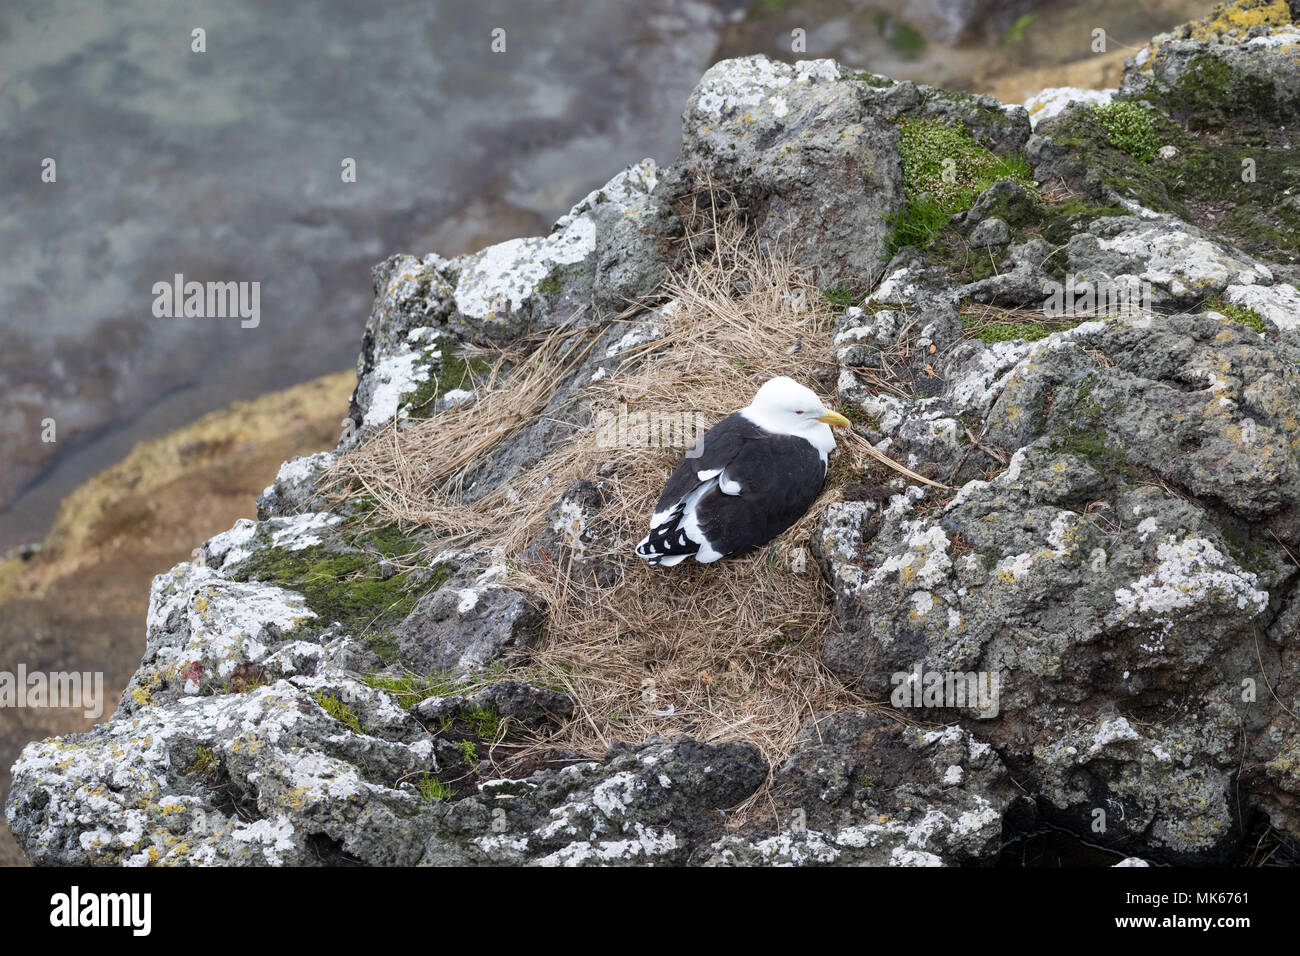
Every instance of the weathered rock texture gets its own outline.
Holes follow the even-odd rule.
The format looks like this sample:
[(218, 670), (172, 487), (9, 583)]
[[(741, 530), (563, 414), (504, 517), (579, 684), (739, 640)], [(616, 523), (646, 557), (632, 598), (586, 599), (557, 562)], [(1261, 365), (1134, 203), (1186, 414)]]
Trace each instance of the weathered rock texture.
[[(499, 673), (543, 636), (547, 608), (508, 584), (498, 555), (469, 548), (411, 566), (420, 538), (360, 531), (313, 496), (335, 452), (289, 461), (259, 500), (259, 522), (241, 522), (153, 584), (144, 657), (113, 719), (87, 733), (29, 744), (16, 765), (6, 814), (15, 836), (35, 863), (945, 865), (994, 862), (1006, 841), (1048, 822), (1140, 861), (1224, 861), (1263, 826), (1300, 838), (1300, 565), (1300, 292), (1296, 292), (1295, 33), (1288, 17), (1231, 34), (1166, 36), (1130, 63), (1117, 127), (1084, 104), (1056, 104), (1032, 133), (1025, 109), (813, 62), (785, 65), (760, 57), (722, 62), (707, 72), (686, 107), (680, 162), (634, 164), (563, 216), (548, 236), (514, 240), (459, 258), (395, 256), (378, 265), (344, 448), (377, 429), (473, 400), (477, 352), (569, 321), (600, 334), (539, 417), (460, 479), (470, 497), (485, 494), (594, 421), (585, 384), (615, 371), (620, 351), (654, 338), (657, 286), (692, 242), (692, 202), (707, 191), (760, 237), (785, 246), (828, 287), (861, 294), (835, 321), (839, 403), (880, 448), (949, 487), (856, 485), (827, 510), (810, 542), (834, 594), (838, 628), (824, 640), (829, 665), (896, 713), (822, 713), (807, 723), (790, 758), (771, 768), (751, 746), (683, 737), (616, 744), (601, 762), (555, 751), (510, 779), (491, 779), (477, 749), (505, 720), (535, 726), (572, 714), (574, 701)], [(955, 130), (988, 176), (925, 233), (904, 231), (946, 188), (905, 191), (906, 174), (925, 162), (902, 145), (917, 130)], [(562, 490), (532, 548), (609, 581), (619, 567), (586, 560), (586, 545), (602, 537), (600, 474)], [(770, 778), (778, 822), (729, 829), (726, 814)], [(1272, 181), (1227, 191), (1217, 180), (1246, 153)], [(1082, 314), (1045, 312), (1045, 300), (1064, 289), (1089, 295)], [(1141, 309), (1111, 309), (1104, 290), (1119, 283), (1143, 289)], [(1212, 98), (1208, 81), (1224, 72), (1237, 79)], [(637, 322), (611, 318), (641, 300)]]

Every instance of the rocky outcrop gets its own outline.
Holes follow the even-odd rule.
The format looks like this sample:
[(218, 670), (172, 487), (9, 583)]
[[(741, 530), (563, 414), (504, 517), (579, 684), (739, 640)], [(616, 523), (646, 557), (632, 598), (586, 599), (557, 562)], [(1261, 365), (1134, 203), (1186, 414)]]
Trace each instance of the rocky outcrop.
[[(1250, 48), (1252, 75), (1270, 75), (1290, 53), (1288, 24), (1267, 24), (1230, 44), (1194, 36), (1155, 43), (1110, 106), (1066, 105), (1032, 129), (1025, 109), (843, 69), (829, 60), (787, 65), (759, 57), (721, 62), (707, 73), (686, 106), (680, 162), (631, 166), (574, 207), (547, 236), (510, 241), (455, 260), (396, 255), (378, 266), (344, 449), (377, 430), (474, 400), (483, 350), (570, 323), (594, 337), (534, 419), (456, 480), (474, 501), (596, 422), (584, 387), (615, 370), (629, 348), (655, 341), (661, 281), (687, 252), (708, 252), (690, 200), (706, 193), (761, 239), (782, 244), (846, 306), (834, 322), (839, 404), (871, 442), (932, 483), (849, 484), (819, 520), (810, 544), (833, 596), (837, 627), (821, 638), (827, 664), (880, 707), (815, 715), (775, 767), (749, 744), (683, 736), (616, 743), (600, 761), (553, 749), (501, 776), (483, 755), (510, 722), (535, 727), (573, 715), (577, 701), (503, 672), (544, 638), (547, 609), (505, 575), (502, 555), (472, 546), (425, 555), (421, 533), (359, 530), (356, 500), (329, 512), (316, 494), (334, 451), (287, 463), (259, 501), (259, 522), (241, 522), (154, 583), (144, 657), (113, 719), (87, 733), (30, 744), (16, 765), (7, 815), (16, 838), (36, 863), (950, 865), (994, 863), (1006, 841), (1049, 823), (1111, 850), (1126, 864), (1226, 861), (1261, 826), (1299, 837), (1296, 710), (1300, 681), (1300, 319), (1285, 196), (1276, 186), (1236, 193), (1240, 217), (1191, 188), (1234, 162), (1246, 144), (1199, 136), (1200, 112), (1158, 114), (1141, 103), (1186, 86), (1188, 43)], [(555, 501), (526, 553), (611, 582), (621, 566), (588, 558), (593, 542), (609, 540), (600, 463), (588, 478), (543, 492)], [(1262, 168), (1285, 178), (1292, 133), (1224, 106)], [(774, 817), (734, 827), (727, 813), (769, 783)], [(1289, 82), (1275, 76), (1269, 101), (1287, 109)], [(941, 148), (963, 161), (946, 179)], [(1235, 70), (1236, 52), (1208, 53)], [(1139, 305), (1113, 295), (1133, 286)]]

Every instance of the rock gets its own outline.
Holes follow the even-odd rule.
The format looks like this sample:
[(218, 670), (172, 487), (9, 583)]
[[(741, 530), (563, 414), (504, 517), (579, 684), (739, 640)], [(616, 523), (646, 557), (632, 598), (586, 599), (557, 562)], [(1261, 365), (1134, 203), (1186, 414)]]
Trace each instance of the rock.
[(708, 847), (705, 865), (820, 865), (935, 866), (994, 861), (1002, 847), (1002, 819), (1014, 798), (1009, 776), (993, 749), (956, 726), (927, 732), (859, 711), (811, 717), (800, 732), (795, 751), (775, 775), (782, 819), (790, 822), (776, 834), (757, 840), (730, 835)]
[[(944, 397), (957, 412), (985, 417), (985, 441), (1013, 452), (1009, 467), (990, 481), (969, 481), (945, 504), (927, 504), (930, 493), (917, 487), (894, 497), (881, 514), (866, 502), (833, 505), (815, 542), (844, 630), (825, 645), (828, 663), (876, 696), (894, 695), (916, 675), (964, 675), (999, 692), (988, 707), (973, 696), (934, 698), (940, 712), (959, 714), (1020, 774), (1039, 788), (1040, 808), (1049, 818), (1082, 834), (1099, 808), (1109, 808), (1105, 843), (1174, 861), (1222, 859), (1240, 838), (1233, 774), (1240, 761), (1242, 703), (1231, 689), (1254, 660), (1257, 631), (1276, 613), (1277, 597), (1293, 588), (1297, 569), (1277, 544), (1296, 540), (1298, 426), (1281, 396), (1300, 393), (1294, 346), (1267, 342), (1224, 318), (1126, 319), (1089, 323), (1037, 343), (1001, 343), (981, 354), (1003, 353), (997, 365), (968, 362), (948, 381)], [(1141, 729), (1112, 715), (1137, 709), (1148, 715)], [(1153, 474), (1187, 499), (1141, 480)]]
[[(1191, 24), (1172, 34), (1162, 34), (1126, 63), (1120, 96), (1148, 99), (1193, 129), (1208, 129), (1234, 125), (1291, 126), (1300, 116), (1300, 27), (1290, 22), (1290, 13), (1274, 2), (1275, 22), (1255, 24), (1259, 29), (1242, 30), (1236, 37), (1230, 32), (1215, 32), (1212, 23)], [(1265, 4), (1252, 0), (1227, 5), (1221, 14), (1230, 17)]]
[(1118, 90), (1088, 90), (1071, 87), (1057, 87), (1043, 90), (1026, 100), (1024, 106), (1034, 127), (1043, 121), (1055, 117), (1077, 103), (1092, 105), (1104, 105), (1110, 103)]
[[(548, 235), (514, 240), (454, 259), (395, 255), (377, 266), (347, 431), (336, 449), (286, 463), (258, 501), (259, 521), (241, 520), (153, 583), (143, 658), (114, 717), (87, 733), (30, 744), (19, 759), (5, 813), (31, 860), (45, 864), (991, 865), (1006, 842), (1049, 824), (1128, 856), (1122, 865), (1229, 862), (1266, 825), (1290, 842), (1300, 837), (1300, 650), (1300, 298), (1288, 188), (1300, 187), (1286, 121), (1295, 109), (1294, 30), (1277, 6), (1241, 0), (1135, 56), (1116, 102), (1152, 101), (1128, 117), (1167, 147), (1149, 161), (1124, 152), (1085, 105), (1111, 96), (1047, 90), (1025, 108), (843, 69), (828, 59), (785, 65), (760, 56), (721, 62), (702, 78), (684, 113), (682, 160), (662, 170), (647, 160), (629, 167), (573, 207)], [(520, 477), (557, 447), (609, 422), (591, 384), (621, 375), (630, 352), (656, 340), (677, 302), (662, 299), (661, 280), (683, 256), (709, 252), (690, 215), (693, 193), (713, 187), (719, 208), (774, 245), (785, 244), (818, 281), (862, 293), (830, 329), (839, 366), (810, 369), (880, 451), (948, 488), (832, 470), (838, 488), (810, 536), (834, 609), (834, 629), (815, 635), (829, 667), (881, 707), (811, 716), (774, 770), (751, 744), (680, 737), (615, 743), (600, 761), (558, 748), (498, 763), (513, 727), (545, 733), (582, 712), (583, 702), (507, 670), (542, 639), (547, 610), (510, 570), (516, 560), (535, 575), (552, 562), (607, 586), (619, 580), (622, 531), (605, 514), (620, 466), (607, 460), (561, 490), (550, 477)], [(520, 554), (442, 542), (426, 531), (359, 523), (368, 499), (334, 506), (318, 492), (337, 456), (374, 434), (481, 399), (480, 382), (499, 355), (524, 363), (525, 335), (561, 327), (579, 353), (537, 415), (453, 478), (467, 503), (492, 495), (551, 503), (543, 528)], [(891, 243), (891, 217), (916, 213), (904, 191), (897, 124), (919, 119), (964, 126), (977, 147), (1034, 172), (970, 189), (929, 238)], [(1220, 196), (1208, 171), (1239, 168), (1239, 147), (1258, 157), (1268, 196), (1244, 180)], [(728, 828), (727, 814), (771, 779), (770, 815)], [(1106, 292), (1131, 285), (1143, 294), (1132, 310)], [(1222, 119), (1225, 137), (1194, 134)]]
[(898, 136), (884, 104), (887, 92), (859, 81), (829, 60), (800, 61), (793, 66), (756, 56), (719, 62), (706, 73), (690, 97), (683, 119), (683, 161), (688, 168), (705, 168), (714, 185), (734, 194), (743, 214), (752, 217), (759, 236), (788, 244), (796, 262), (817, 271), (822, 286), (861, 281), (860, 277), (876, 274), (885, 263), (886, 218), (903, 207), (902, 177), (897, 155)]
[(421, 865), (539, 865), (544, 866), (681, 865), (721, 830), (724, 809), (736, 805), (752, 793), (767, 776), (767, 764), (752, 746), (736, 743), (708, 745), (683, 737), (668, 742), (655, 737), (640, 746), (615, 745), (602, 763), (584, 762), (519, 781), (485, 781), (478, 794), (445, 807), (434, 836), (427, 841)]
[(1139, 288), (1150, 291), (1150, 304), (1156, 307), (1188, 306), (1223, 292), (1229, 285), (1271, 285), (1271, 277), (1261, 264), (1209, 238), (1200, 229), (1170, 218), (1113, 217), (1093, 222), (1088, 231), (1071, 237), (1066, 247), (1068, 272), (1094, 280), (1136, 281)]
[(479, 673), (501, 659), (517, 654), (531, 645), (541, 635), (544, 619), (536, 599), (503, 583), (507, 570), (504, 565), (493, 565), (486, 568), (460, 572), (420, 600), (408, 616), (393, 627), (393, 638), (403, 661), (417, 673), (446, 672), (459, 676)]
[[(411, 788), (396, 785), (404, 775), (434, 769), (431, 744), (417, 724), (379, 692), (352, 681), (297, 678), (235, 695), (181, 698), (141, 708), (87, 732), (30, 745), (14, 768), (14, 784), (6, 810), (9, 826), (34, 863), (45, 865), (303, 865), (320, 863), (325, 854), (375, 865), (408, 865), (421, 856), (420, 823), (432, 810)], [(349, 731), (309, 695), (346, 703), (369, 734)]]
[(545, 569), (566, 568), (569, 574), (591, 574), (602, 587), (611, 586), (622, 572), (619, 564), (607, 556), (614, 549), (613, 530), (600, 521), (599, 514), (607, 502), (609, 490), (604, 482), (594, 483), (587, 479), (580, 479), (571, 485), (547, 512), (546, 527), (523, 552), (522, 559), (528, 565)]
[(538, 727), (547, 723), (571, 718), (575, 710), (574, 701), (568, 694), (516, 681), (502, 681), (488, 686), (470, 698), (475, 705), (490, 709), (504, 718), (510, 718), (528, 726)]
[(1000, 247), (1007, 244), (1010, 239), (1010, 230), (1004, 221), (994, 216), (981, 221), (973, 230), (970, 237), (971, 245), (975, 247)]
[(318, 488), (318, 483), (323, 473), (333, 464), (335, 457), (332, 452), (320, 452), (313, 455), (295, 458), (282, 464), (273, 483), (264, 490), (257, 500), (258, 519), (263, 521), (273, 517), (288, 517), (304, 513), (309, 510)]

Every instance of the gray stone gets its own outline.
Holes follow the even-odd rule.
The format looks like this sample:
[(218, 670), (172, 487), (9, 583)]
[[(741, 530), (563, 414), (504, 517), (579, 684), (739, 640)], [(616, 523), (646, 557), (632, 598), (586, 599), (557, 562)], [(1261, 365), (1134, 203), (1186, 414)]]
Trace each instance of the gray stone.
[(1010, 240), (1010, 230), (1004, 221), (995, 217), (990, 217), (979, 222), (970, 234), (970, 244), (975, 247), (1000, 247), (1006, 245)]
[(903, 207), (902, 176), (897, 152), (898, 134), (890, 122), (885, 92), (857, 80), (830, 60), (801, 61), (791, 65), (756, 56), (724, 61), (708, 70), (690, 97), (683, 119), (683, 161), (704, 182), (732, 193), (761, 236), (787, 247), (797, 263), (815, 270), (823, 287), (839, 282), (858, 283), (878, 273), (883, 265), (888, 217)]

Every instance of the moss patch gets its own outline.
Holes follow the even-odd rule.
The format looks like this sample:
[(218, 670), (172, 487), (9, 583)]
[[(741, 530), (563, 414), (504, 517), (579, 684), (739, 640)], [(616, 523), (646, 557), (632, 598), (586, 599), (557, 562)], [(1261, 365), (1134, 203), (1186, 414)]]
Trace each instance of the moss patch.
[(450, 577), (451, 570), (437, 566), (415, 578), (411, 572), (384, 575), (378, 562), (370, 555), (332, 552), (321, 544), (295, 551), (279, 548), (264, 549), (254, 554), (238, 571), (238, 579), (276, 584), (302, 594), (307, 604), (319, 617), (322, 625), (338, 622), (349, 631), (359, 633), (386, 622), (395, 622), (409, 614), (421, 594), (438, 586)]
[(366, 733), (366, 728), (362, 725), (358, 713), (336, 696), (322, 691), (318, 691), (311, 696), (315, 701), (329, 716), (345, 726), (349, 730), (358, 734)]
[(971, 207), (982, 192), (995, 182), (1008, 181), (1017, 183), (1034, 195), (1036, 190), (1027, 162), (1020, 156), (1003, 158), (976, 142), (960, 121), (950, 125), (939, 121), (913, 118), (900, 123), (900, 151), (907, 207), (890, 218), (889, 255), (908, 245), (924, 248), (943, 230), (952, 215)]
[[(432, 341), (428, 351), (440, 352), (440, 357), (431, 361), (428, 377), (413, 390), (402, 395), (399, 403), (407, 409), (409, 417), (414, 419), (427, 418), (433, 413), (435, 402), (439, 396), (453, 390), (473, 387), (475, 382), (491, 372), (494, 363), (483, 356), (462, 357), (459, 352), (459, 343), (450, 337), (440, 336)], [(543, 281), (543, 286), (554, 278), (558, 285), (559, 279), (552, 276)]]
[(963, 315), (962, 319), (963, 329), (970, 335), (988, 343), (1018, 340), (1037, 341), (1053, 333), (1075, 327), (1081, 320), (1065, 320), (1057, 322), (1038, 320), (989, 321)]
[(1154, 158), (1161, 145), (1158, 138), (1149, 111), (1138, 102), (1115, 102), (1094, 106), (1094, 110), (1098, 121), (1107, 134), (1110, 144), (1142, 162), (1148, 162)]
[(1251, 130), (1224, 128), (1204, 137), (1183, 129), (1176, 121), (1152, 111), (1149, 115), (1156, 143), (1174, 146), (1178, 153), (1173, 159), (1141, 162), (1115, 145), (1095, 109), (1078, 107), (1040, 126), (1056, 144), (1075, 152), (1081, 164), (1117, 193), (1154, 210), (1171, 213), (1196, 224), (1246, 252), (1267, 259), (1293, 261), (1300, 256), (1300, 207), (1286, 204), (1286, 191), (1300, 189), (1300, 161), (1289, 133), (1274, 131), (1265, 136)]
[(212, 749), (202, 746), (197, 746), (190, 762), (181, 772), (185, 775), (205, 775), (217, 767), (219, 759)]
[(1261, 334), (1267, 334), (1268, 327), (1263, 317), (1256, 310), (1235, 306), (1217, 298), (1207, 303), (1207, 307), (1226, 316), (1233, 321), (1249, 328)]

